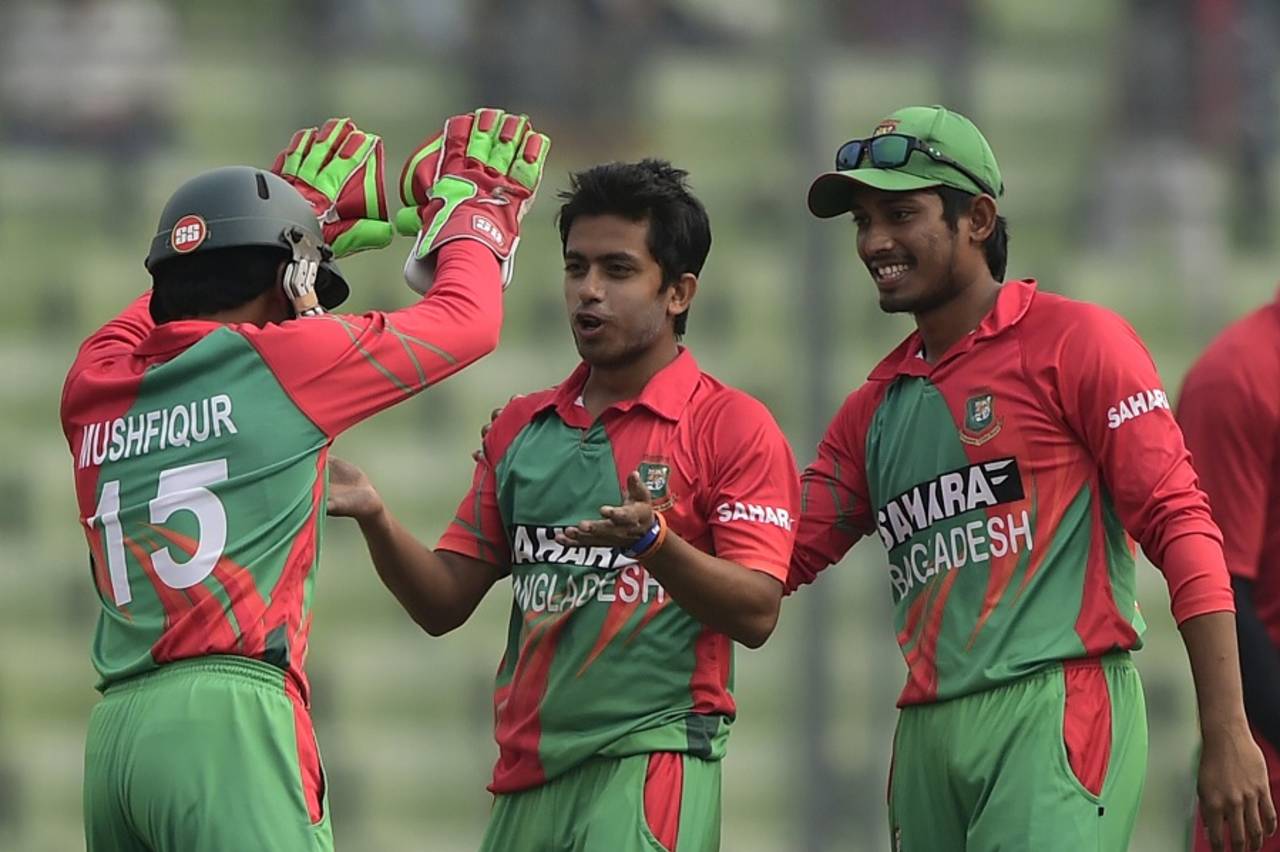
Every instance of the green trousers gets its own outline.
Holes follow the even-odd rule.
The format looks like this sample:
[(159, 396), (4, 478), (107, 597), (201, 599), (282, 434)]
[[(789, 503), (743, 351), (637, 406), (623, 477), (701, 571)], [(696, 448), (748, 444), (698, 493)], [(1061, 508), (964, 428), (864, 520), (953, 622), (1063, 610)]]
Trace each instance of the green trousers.
[(275, 852), (316, 852), (333, 849), (322, 771), (308, 712), (280, 669), (253, 660), (229, 656), (180, 661), (109, 687), (92, 712), (86, 744), (83, 802), (87, 852), (229, 852), (233, 850), (271, 850)]
[(939, 703), (905, 707), (900, 714), (895, 739), (889, 789), (890, 832), (895, 852), (1125, 852), (1132, 834), (1145, 778), (1147, 739), (1145, 704), (1139, 677), (1127, 653), (1102, 658), (1059, 663), (1001, 687)]
[(720, 761), (709, 761), (683, 754), (663, 752), (619, 758), (595, 758), (536, 788), (496, 796), (481, 852), (718, 852), (720, 840), (721, 791)]

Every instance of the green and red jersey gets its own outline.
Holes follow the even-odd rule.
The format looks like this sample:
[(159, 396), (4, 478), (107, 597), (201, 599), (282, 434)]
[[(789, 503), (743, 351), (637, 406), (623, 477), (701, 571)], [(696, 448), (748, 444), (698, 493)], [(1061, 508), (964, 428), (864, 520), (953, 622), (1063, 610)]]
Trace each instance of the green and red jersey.
[(1144, 625), (1136, 603), (1134, 538), (1167, 576), (1176, 620), (1235, 608), (1222, 557), (1221, 541), (1152, 360), (1135, 332), (1119, 317), (1099, 307), (1038, 291), (1032, 280), (1004, 284), (995, 306), (979, 326), (931, 365), (924, 359), (918, 331), (892, 352), (842, 405), (819, 446), (818, 457), (803, 475), (803, 509), (788, 588), (796, 588), (836, 561), (862, 536), (877, 533), (887, 549), (898, 639), (909, 670), (900, 706), (946, 700), (1012, 681), (1053, 662), (1139, 648)]
[(155, 326), (150, 319), (147, 293), (84, 342), (64, 384), (60, 416), (74, 462), (77, 499), (91, 554), (91, 572), (102, 604), (91, 655), (102, 687), (175, 660), (208, 655), (238, 655), (266, 661), (286, 672), (305, 701), (308, 691), (304, 672), (312, 590), (319, 555), (329, 446), (340, 432), (459, 370), (495, 347), (502, 314), (499, 270), (491, 252), (465, 240), (441, 249), (436, 283), (426, 298), (400, 311), (299, 319), (263, 327), (185, 319)]
[(637, 398), (613, 405), (593, 421), (580, 400), (590, 369), (584, 363), (560, 386), (510, 401), (489, 432), (468, 494), (438, 546), (498, 566), (511, 574), (514, 597), (506, 651), (495, 680), (495, 735), (500, 751), (490, 790), (505, 793), (540, 785), (593, 757), (621, 757), (655, 751), (683, 752), (710, 759), (721, 758), (736, 709), (732, 696), (733, 644), (729, 637), (704, 626), (675, 603), (643, 566), (610, 547), (563, 547), (554, 540), (558, 530), (599, 516), (600, 506), (622, 504), (627, 474), (638, 470), (673, 532), (703, 551), (785, 581), (795, 533), (800, 488), (793, 455), (774, 419), (760, 402), (702, 373), (690, 352), (683, 350), (674, 361), (656, 374)]
[(1231, 573), (1253, 583), (1253, 602), (1274, 643), (1280, 647), (1280, 298), (1232, 324), (1220, 334), (1188, 372), (1178, 404), (1178, 417), (1223, 537), (1227, 566)]

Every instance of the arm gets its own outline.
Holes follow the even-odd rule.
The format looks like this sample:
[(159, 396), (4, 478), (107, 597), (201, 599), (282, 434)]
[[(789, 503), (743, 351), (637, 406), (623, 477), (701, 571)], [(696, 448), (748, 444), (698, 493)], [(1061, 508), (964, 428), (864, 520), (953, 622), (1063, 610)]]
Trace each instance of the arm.
[(1213, 849), (1224, 849), (1222, 825), (1226, 821), (1235, 849), (1244, 849), (1243, 840), (1247, 837), (1250, 850), (1261, 849), (1264, 838), (1275, 833), (1278, 819), (1270, 796), (1265, 762), (1249, 730), (1244, 713), (1234, 620), (1230, 612), (1219, 612), (1192, 617), (1180, 625), (1195, 684), (1202, 736), (1202, 750), (1197, 784), (1203, 817)]
[(1237, 613), (1237, 630), (1246, 712), (1256, 731), (1280, 749), (1280, 656), (1252, 602), (1253, 582), (1265, 569), (1263, 552), (1269, 508), (1275, 505), (1271, 479), (1280, 431), (1280, 402), (1273, 390), (1280, 385), (1280, 366), (1273, 354), (1274, 341), (1266, 339), (1264, 352), (1256, 352), (1250, 326), (1229, 332), (1212, 345), (1188, 374), (1178, 405), (1178, 418), (1217, 522), (1223, 532), (1225, 557), (1231, 574)]
[(61, 403), (65, 414), (67, 395), (81, 372), (104, 358), (122, 356), (131, 353), (150, 333), (155, 326), (151, 318), (149, 309), (151, 293), (147, 291), (135, 299), (120, 313), (88, 337), (82, 344), (64, 382)]
[[(706, 626), (754, 649), (765, 642), (775, 627), (794, 538), (799, 486), (793, 454), (776, 423), (762, 403), (736, 391), (724, 391), (685, 416), (693, 419), (696, 477), (703, 485), (694, 505), (704, 506), (712, 540), (711, 553), (701, 551), (672, 531), (637, 559), (683, 609)], [(637, 471), (627, 475), (625, 505), (601, 509), (602, 520), (584, 521), (564, 532), (565, 543), (628, 548), (644, 536), (656, 520), (649, 493)], [(763, 513), (747, 519), (725, 508), (740, 505), (759, 507)]]
[(1246, 713), (1256, 731), (1268, 740), (1275, 749), (1280, 750), (1280, 656), (1254, 606), (1252, 599), (1252, 583), (1236, 576), (1232, 581), (1236, 603), (1236, 624)]
[(1247, 727), (1242, 699), (1233, 612), (1234, 602), (1221, 546), (1222, 538), (1214, 522), (1151, 358), (1133, 330), (1115, 316), (1096, 308), (1092, 314), (1075, 317), (1078, 327), (1059, 339), (1056, 385), (1065, 418), (1090, 450), (1122, 522), (1166, 577), (1174, 616), (1182, 633), (1195, 684), (1202, 734), (1199, 793), (1203, 818), (1213, 847), (1221, 850), (1224, 821), (1241, 850), (1246, 836), (1254, 849), (1260, 847), (1263, 831), (1275, 832), (1275, 821), (1264, 760)]
[(786, 587), (787, 594), (814, 580), (821, 571), (840, 560), (855, 543), (873, 529), (862, 448), (865, 441), (861, 412), (870, 405), (867, 399), (876, 388), (867, 385), (848, 397), (829, 425), (819, 445), (817, 458), (806, 468), (801, 478), (801, 511), (798, 534)]
[[(669, 533), (663, 545), (643, 561), (644, 566), (682, 608), (703, 624), (750, 648), (761, 647), (776, 627), (783, 589), (782, 582), (774, 576), (702, 552), (678, 536)], [(633, 474), (634, 480), (642, 488), (638, 475)]]
[(468, 619), (489, 589), (501, 576), (497, 566), (450, 551), (432, 551), (415, 538), (386, 508), (376, 490), (356, 466), (331, 457), (328, 508), (329, 515), (354, 517), (358, 523), (378, 575), (409, 615), (430, 635), (439, 636), (456, 628)]
[[(668, 531), (660, 545), (638, 557), (640, 562), (682, 608), (701, 623), (751, 648), (761, 647), (776, 626), (783, 584), (779, 578), (700, 551), (673, 532)], [(634, 470), (627, 478), (628, 498), (621, 507), (602, 507), (603, 520), (585, 520), (565, 530), (557, 539), (562, 545), (580, 547), (612, 547), (625, 550), (643, 537), (654, 525), (656, 517), (650, 493)]]
[(331, 437), (386, 408), (403, 401), (458, 372), (496, 348), (503, 312), (499, 265), (491, 251), (473, 241), (460, 240), (440, 248), (434, 286), (417, 304), (392, 312), (372, 312), (361, 315), (328, 314), (264, 327), (240, 326), (236, 328), (254, 346), (301, 409)]
[(1197, 476), (1152, 359), (1133, 329), (1112, 313), (1091, 306), (1073, 305), (1066, 332), (1056, 328), (1051, 381), (1057, 410), (1082, 442), (1097, 465), (1102, 486), (1110, 496), (1120, 522), (1164, 575), (1169, 588), (1173, 615), (1179, 624), (1201, 614), (1233, 611), (1234, 603), (1222, 553), (1222, 535), (1211, 516), (1208, 499), (1198, 484)]
[[(409, 158), (400, 180), (408, 216), (396, 218), (419, 238), (406, 264), (406, 281), (426, 298), (412, 307), (390, 313), (373, 312), (360, 317), (331, 315), (244, 332), (298, 405), (329, 437), (449, 376), (496, 348), (502, 317), (502, 287), (508, 283), (521, 220), (540, 184), (550, 140), (532, 130), (527, 118), (485, 108), (470, 115), (452, 117)], [(338, 216), (325, 236), (347, 252), (380, 245), (390, 240), (381, 183), (381, 140), (357, 130), (345, 119), (328, 122), (319, 132), (301, 131), (276, 161), (276, 170), (299, 186), (325, 223)]]

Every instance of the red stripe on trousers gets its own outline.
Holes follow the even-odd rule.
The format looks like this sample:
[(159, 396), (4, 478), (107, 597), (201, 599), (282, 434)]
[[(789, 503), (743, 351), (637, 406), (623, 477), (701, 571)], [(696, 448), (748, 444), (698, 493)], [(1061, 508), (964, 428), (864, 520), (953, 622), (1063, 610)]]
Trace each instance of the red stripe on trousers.
[(1064, 660), (1065, 703), (1063, 717), (1063, 737), (1070, 767), (1082, 785), (1095, 796), (1100, 796), (1106, 777), (1112, 745), (1112, 723), (1110, 695), (1105, 673), (1098, 659)]
[(683, 754), (668, 752), (657, 752), (650, 754), (644, 786), (644, 811), (646, 822), (651, 832), (663, 847), (671, 852), (676, 851), (683, 786)]
[(296, 746), (300, 775), (310, 821), (314, 824), (318, 823), (323, 815), (324, 784), (316, 740), (309, 712), (299, 692), (296, 683), (291, 679), (285, 678), (286, 690), (293, 706), (294, 714)]

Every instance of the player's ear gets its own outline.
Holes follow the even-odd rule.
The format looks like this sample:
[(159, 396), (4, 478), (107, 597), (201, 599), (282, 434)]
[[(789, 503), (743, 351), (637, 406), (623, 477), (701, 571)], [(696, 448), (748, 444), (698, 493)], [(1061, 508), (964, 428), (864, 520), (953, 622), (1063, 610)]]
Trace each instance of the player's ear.
[(997, 210), (995, 202), (991, 196), (984, 194), (980, 194), (971, 201), (967, 216), (970, 224), (970, 237), (973, 242), (979, 245), (983, 244), (993, 234), (997, 220)]
[(698, 280), (696, 274), (685, 272), (677, 280), (667, 287), (667, 315), (673, 317), (686, 311), (694, 298), (698, 285)]

